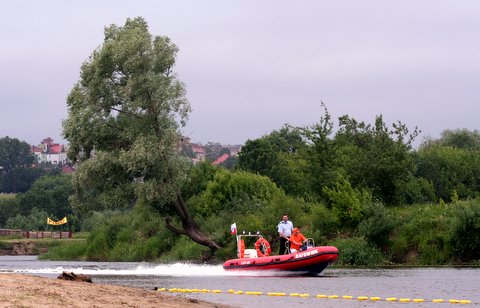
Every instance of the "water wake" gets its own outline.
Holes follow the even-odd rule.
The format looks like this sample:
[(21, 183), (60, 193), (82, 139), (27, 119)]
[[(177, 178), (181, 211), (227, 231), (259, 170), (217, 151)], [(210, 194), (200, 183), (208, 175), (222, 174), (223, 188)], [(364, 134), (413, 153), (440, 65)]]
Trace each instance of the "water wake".
[(100, 276), (164, 276), (179, 277), (186, 276), (190, 277), (195, 276), (199, 277), (226, 276), (278, 276), (280, 273), (273, 271), (263, 271), (259, 272), (247, 271), (225, 271), (221, 265), (196, 264), (186, 263), (159, 264), (149, 263), (113, 262), (90, 262), (83, 264), (80, 262), (72, 262), (72, 264), (64, 264), (56, 266), (36, 268), (2, 268), (0, 263), (0, 272), (10, 272), (30, 274), (41, 274), (50, 275), (59, 274), (65, 271), (80, 274)]

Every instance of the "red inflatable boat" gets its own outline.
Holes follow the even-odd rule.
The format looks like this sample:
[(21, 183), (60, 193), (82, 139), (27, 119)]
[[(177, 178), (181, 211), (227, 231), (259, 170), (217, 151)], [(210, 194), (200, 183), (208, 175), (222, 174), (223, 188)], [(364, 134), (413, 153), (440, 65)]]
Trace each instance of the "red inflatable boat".
[[(321, 246), (315, 247), (313, 239), (308, 239), (308, 245), (306, 250), (283, 255), (270, 255), (271, 251), (269, 243), (260, 235), (255, 235), (237, 235), (237, 252), (238, 258), (225, 261), (223, 268), (226, 270), (274, 270), (295, 272), (300, 274), (317, 275), (321, 273), (325, 268), (337, 259), (339, 253), (337, 248), (333, 246)], [(255, 249), (245, 249), (245, 239), (257, 238), (255, 245)]]

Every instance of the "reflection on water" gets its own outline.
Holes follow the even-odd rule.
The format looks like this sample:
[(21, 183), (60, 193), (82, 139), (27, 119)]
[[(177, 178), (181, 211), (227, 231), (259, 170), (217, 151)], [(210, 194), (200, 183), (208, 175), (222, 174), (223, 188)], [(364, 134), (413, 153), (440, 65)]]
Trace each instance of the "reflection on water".
[[(138, 262), (76, 262), (38, 261), (36, 257), (28, 256), (0, 256), (0, 272), (14, 272), (54, 277), (58, 276), (63, 270), (91, 276), (95, 283), (104, 283), (134, 286), (148, 289), (159, 288), (199, 289), (222, 290), (221, 294), (203, 293), (174, 293), (178, 296), (185, 296), (243, 307), (251, 307), (254, 300), (256, 307), (270, 307), (274, 305), (283, 305), (309, 307), (351, 307), (393, 304), (383, 300), (390, 297), (403, 298), (418, 298), (425, 299), (427, 303), (409, 303), (417, 307), (427, 307), (438, 304), (431, 303), (431, 299), (462, 299), (471, 300), (474, 305), (480, 305), (480, 268), (448, 268), (346, 269), (328, 268), (318, 277), (278, 276), (277, 272), (236, 272), (224, 271), (221, 265), (206, 265), (179, 263), (171, 264), (162, 264)], [(229, 294), (229, 290), (246, 292), (250, 291), (266, 293), (270, 292), (292, 294), (290, 293), (309, 294), (305, 297), (295, 296), (261, 296)], [(383, 298), (380, 302), (341, 299), (344, 294), (356, 298), (363, 296)], [(340, 299), (324, 299), (316, 298), (316, 294), (339, 295)]]

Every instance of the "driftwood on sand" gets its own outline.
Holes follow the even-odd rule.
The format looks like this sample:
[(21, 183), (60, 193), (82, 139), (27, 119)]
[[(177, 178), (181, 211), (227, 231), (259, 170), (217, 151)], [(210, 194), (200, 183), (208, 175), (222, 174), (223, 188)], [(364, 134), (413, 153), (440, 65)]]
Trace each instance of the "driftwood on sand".
[(83, 274), (76, 274), (72, 272), (69, 272), (63, 271), (63, 273), (58, 276), (57, 279), (59, 279), (73, 281), (87, 282), (92, 283), (92, 279), (89, 277)]

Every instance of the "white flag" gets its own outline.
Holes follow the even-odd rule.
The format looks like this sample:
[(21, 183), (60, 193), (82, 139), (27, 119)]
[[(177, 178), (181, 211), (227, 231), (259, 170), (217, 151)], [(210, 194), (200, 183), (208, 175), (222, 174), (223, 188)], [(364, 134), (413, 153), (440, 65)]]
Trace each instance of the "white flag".
[(237, 233), (237, 230), (236, 223), (233, 223), (231, 226), (231, 233), (232, 235)]

